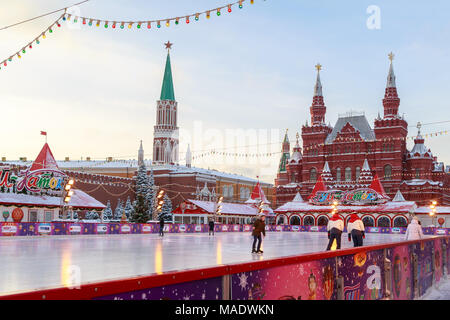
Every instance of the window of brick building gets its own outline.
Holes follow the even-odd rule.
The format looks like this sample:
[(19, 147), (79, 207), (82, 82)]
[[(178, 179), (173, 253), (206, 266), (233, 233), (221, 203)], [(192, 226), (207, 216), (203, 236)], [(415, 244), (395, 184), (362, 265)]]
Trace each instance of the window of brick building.
[(317, 170), (314, 168), (313, 167), (310, 171), (310, 182), (314, 182), (315, 183), (317, 179)]
[(336, 171), (336, 181), (341, 181), (341, 168), (337, 168)]
[(349, 167), (345, 168), (345, 181), (349, 182), (352, 181), (352, 174), (351, 169), (352, 168)]
[(391, 180), (392, 173), (392, 169), (391, 165), (386, 165), (384, 168), (384, 179), (387, 180)]
[(360, 167), (356, 167), (355, 172), (355, 180), (359, 180), (360, 173), (361, 169)]

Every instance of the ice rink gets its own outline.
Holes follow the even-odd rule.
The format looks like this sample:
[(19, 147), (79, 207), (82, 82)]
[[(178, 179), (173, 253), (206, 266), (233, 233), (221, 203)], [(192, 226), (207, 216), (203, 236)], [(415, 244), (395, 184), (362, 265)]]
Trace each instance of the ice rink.
[[(161, 239), (157, 234), (141, 235), (101, 235), (22, 237), (0, 237), (0, 263), (2, 271), (0, 275), (0, 294), (70, 285), (73, 273), (79, 271), (81, 283), (95, 282), (179, 270), (202, 268), (219, 265), (245, 262), (324, 251), (328, 241), (326, 233), (298, 232), (269, 232), (263, 242), (264, 255), (251, 254), (252, 236), (248, 233), (216, 233), (214, 237), (204, 233), (198, 234), (167, 234)], [(364, 245), (369, 245), (401, 241), (405, 235), (376, 234), (367, 234)], [(342, 235), (343, 248), (353, 247), (352, 242), (348, 242), (346, 234)]]

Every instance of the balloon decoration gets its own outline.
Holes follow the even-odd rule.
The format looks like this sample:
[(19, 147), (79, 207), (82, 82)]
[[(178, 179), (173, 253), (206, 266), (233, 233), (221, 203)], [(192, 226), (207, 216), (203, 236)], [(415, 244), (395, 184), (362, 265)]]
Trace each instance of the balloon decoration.
[(21, 208), (15, 208), (12, 213), (12, 218), (14, 222), (19, 223), (21, 222), (24, 216), (24, 213)]

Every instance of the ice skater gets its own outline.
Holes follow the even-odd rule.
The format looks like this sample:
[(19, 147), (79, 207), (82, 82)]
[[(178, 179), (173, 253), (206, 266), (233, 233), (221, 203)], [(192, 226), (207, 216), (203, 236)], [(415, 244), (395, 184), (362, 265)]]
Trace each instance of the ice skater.
[(164, 226), (165, 222), (163, 218), (164, 217), (161, 217), (159, 223), (160, 221), (160, 225), (159, 236), (162, 236), (163, 238), (164, 234)]
[[(256, 219), (253, 225), (253, 230), (252, 235), (254, 239), (252, 249), (252, 253), (262, 253), (264, 252), (260, 250), (261, 246), (261, 242), (262, 240), (261, 233), (265, 238), (265, 216), (263, 215)], [(257, 242), (257, 246), (256, 248), (256, 244)]]
[(365, 238), (365, 232), (364, 225), (362, 221), (355, 211), (353, 212), (350, 217), (347, 227), (348, 237), (348, 241), (351, 241), (353, 238), (354, 247), (358, 247), (363, 246), (363, 238)]
[(212, 219), (210, 219), (209, 224), (209, 237), (212, 234), (214, 237), (214, 220)]
[(334, 239), (336, 239), (337, 245), (337, 249), (341, 249), (341, 238), (342, 232), (344, 228), (344, 224), (343, 219), (339, 214), (335, 213), (330, 219), (327, 226), (328, 236), (329, 242), (326, 250), (328, 251), (330, 250), (333, 243)]
[(405, 236), (405, 240), (418, 240), (423, 238), (424, 237), (421, 225), (420, 226), (419, 221), (417, 217), (415, 216), (412, 220), (410, 224), (408, 225)]

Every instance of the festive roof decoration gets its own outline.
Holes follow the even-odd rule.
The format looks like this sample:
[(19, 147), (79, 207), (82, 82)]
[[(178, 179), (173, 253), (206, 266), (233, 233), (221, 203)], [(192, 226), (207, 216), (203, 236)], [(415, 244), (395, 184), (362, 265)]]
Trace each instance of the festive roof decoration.
[(322, 176), (323, 175), (320, 175), (308, 199), (310, 199), (314, 198), (317, 192), (322, 191), (326, 191), (327, 189), (323, 181)]
[(375, 135), (366, 118), (365, 115), (354, 115), (349, 116), (339, 117), (337, 122), (332, 131), (326, 138), (325, 143), (332, 143), (336, 138), (343, 128), (348, 124), (356, 130), (357, 130), (360, 136), (364, 141), (368, 141), (375, 140)]
[[(62, 205), (61, 197), (57, 197), (44, 195), (41, 196), (37, 195), (32, 195), (9, 193), (0, 193), (0, 204), (3, 205), (24, 206), (41, 207), (47, 207), (51, 208), (56, 207), (61, 207)], [(94, 198), (90, 196), (84, 192), (80, 190), (73, 190), (74, 192), (67, 206), (71, 206), (75, 209), (90, 209), (103, 210), (106, 206)]]
[(30, 171), (33, 171), (41, 169), (46, 169), (59, 170), (57, 163), (50, 149), (49, 145), (46, 142), (38, 155), (36, 159), (31, 166)]
[(406, 201), (403, 196), (400, 190), (401, 189), (399, 189), (396, 194), (392, 201), (395, 202), (402, 202)]
[(259, 181), (258, 181), (253, 190), (250, 197), (245, 203), (251, 203), (255, 204), (260, 202), (261, 201), (265, 204), (270, 204), (270, 203), (267, 199), (260, 185)]
[(167, 56), (165, 69), (164, 76), (161, 93), (160, 100), (166, 100), (175, 101), (174, 91), (173, 84), (170, 59), (170, 55), (168, 52)]
[[(387, 202), (382, 204), (374, 205), (363, 205), (359, 206), (351, 205), (340, 205), (336, 206), (339, 213), (350, 213), (356, 211), (359, 213), (412, 213), (416, 210), (417, 206), (414, 201), (406, 201), (404, 202)], [(307, 202), (296, 202), (292, 201), (285, 204), (274, 210), (275, 213), (304, 212), (302, 213), (330, 213), (333, 209), (331, 205), (317, 205), (311, 204)]]
[(369, 187), (371, 189), (375, 191), (379, 194), (384, 198), (389, 199), (389, 198), (386, 194), (384, 189), (379, 179), (377, 174), (376, 173), (371, 184)]

